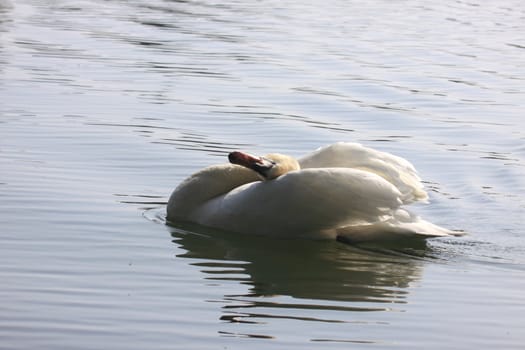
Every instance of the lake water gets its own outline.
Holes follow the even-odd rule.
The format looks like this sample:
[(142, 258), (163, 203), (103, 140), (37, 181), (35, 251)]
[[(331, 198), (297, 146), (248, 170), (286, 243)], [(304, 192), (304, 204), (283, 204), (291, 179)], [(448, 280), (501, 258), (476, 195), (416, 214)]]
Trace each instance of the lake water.
[[(80, 0), (76, 1), (0, 0), (0, 349), (523, 349), (525, 338), (525, 150), (525, 6), (523, 1), (264, 1)], [(280, 240), (209, 232), (197, 227), (169, 227), (164, 224), (165, 203), (173, 188), (191, 173), (207, 165), (225, 162), (228, 151), (239, 149), (253, 153), (279, 152), (299, 156), (336, 141), (352, 141), (399, 155), (414, 163), (429, 190), (431, 204), (414, 206), (414, 211), (436, 224), (469, 233), (464, 237), (430, 240), (425, 248), (395, 249), (384, 247), (355, 247), (334, 242)]]

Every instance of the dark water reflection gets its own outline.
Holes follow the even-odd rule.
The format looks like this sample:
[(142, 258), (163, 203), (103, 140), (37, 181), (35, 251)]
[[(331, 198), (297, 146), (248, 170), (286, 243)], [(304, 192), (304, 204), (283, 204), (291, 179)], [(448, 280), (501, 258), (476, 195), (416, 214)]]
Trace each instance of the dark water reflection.
[[(207, 280), (234, 280), (249, 286), (249, 294), (224, 297), (229, 300), (243, 299), (243, 305), (226, 305), (227, 309), (266, 306), (295, 309), (326, 309), (360, 311), (383, 311), (395, 308), (394, 304), (403, 304), (410, 284), (421, 277), (423, 263), (412, 255), (377, 253), (336, 242), (325, 242), (302, 240), (283, 240), (205, 231), (202, 227), (192, 231), (172, 227), (170, 230), (176, 244), (186, 252), (177, 257), (198, 260), (189, 264), (201, 267)], [(272, 296), (289, 296), (295, 300), (291, 303), (281, 304), (265, 298)], [(346, 302), (342, 304), (332, 303), (323, 304), (323, 300)]]

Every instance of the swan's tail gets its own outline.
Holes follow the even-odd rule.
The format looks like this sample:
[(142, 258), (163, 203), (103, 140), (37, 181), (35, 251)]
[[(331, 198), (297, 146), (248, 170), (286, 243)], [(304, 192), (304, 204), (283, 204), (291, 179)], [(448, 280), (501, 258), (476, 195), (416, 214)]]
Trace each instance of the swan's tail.
[(372, 241), (388, 241), (402, 239), (424, 239), (437, 237), (456, 236), (464, 235), (464, 232), (458, 231), (453, 231), (439, 226), (422, 219), (416, 215), (409, 212), (403, 209), (398, 209), (393, 217), (389, 218), (388, 220), (366, 224), (345, 226), (337, 229), (337, 239), (351, 243), (358, 243)]

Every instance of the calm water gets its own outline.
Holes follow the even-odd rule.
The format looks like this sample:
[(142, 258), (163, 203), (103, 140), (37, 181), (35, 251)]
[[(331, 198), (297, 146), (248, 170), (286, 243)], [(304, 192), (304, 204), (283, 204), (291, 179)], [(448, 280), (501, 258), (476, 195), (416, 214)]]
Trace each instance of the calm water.
[[(392, 349), (522, 349), (525, 342), (525, 118), (525, 6), (522, 1), (309, 1), (181, 1), (78, 1), (0, 0), (0, 349)], [(413, 162), (425, 180), (432, 202), (413, 209), (436, 224), (469, 232), (465, 237), (430, 241), (426, 247), (393, 250), (382, 247), (353, 247), (334, 242), (290, 241), (214, 233), (195, 227), (170, 228), (163, 223), (165, 204), (172, 189), (188, 175), (204, 166), (225, 161), (226, 152), (236, 149), (257, 153), (277, 151), (298, 156), (334, 141), (354, 141), (403, 156)]]

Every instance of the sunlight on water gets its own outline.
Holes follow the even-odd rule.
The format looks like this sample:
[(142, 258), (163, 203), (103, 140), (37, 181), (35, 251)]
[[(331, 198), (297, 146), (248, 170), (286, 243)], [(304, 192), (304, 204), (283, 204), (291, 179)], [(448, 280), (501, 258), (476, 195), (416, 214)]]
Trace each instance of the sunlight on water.
[[(525, 248), (523, 230), (525, 199), (524, 50), (525, 8), (521, 1), (478, 2), (448, 1), (440, 3), (371, 1), (285, 2), (141, 1), (80, 1), (0, 0), (0, 304), (0, 349), (104, 348), (155, 349), (381, 348), (386, 349), (498, 348), (519, 349), (523, 347)], [(257, 154), (280, 152), (299, 157), (336, 140), (357, 142), (407, 158), (416, 166), (430, 195), (430, 204), (416, 206), (415, 212), (437, 224), (468, 233), (465, 237), (434, 240), (419, 246), (349, 246), (342, 243), (275, 239), (215, 231), (194, 225), (166, 226), (165, 206), (171, 191), (187, 176), (205, 166), (226, 162), (229, 151), (242, 150)]]

